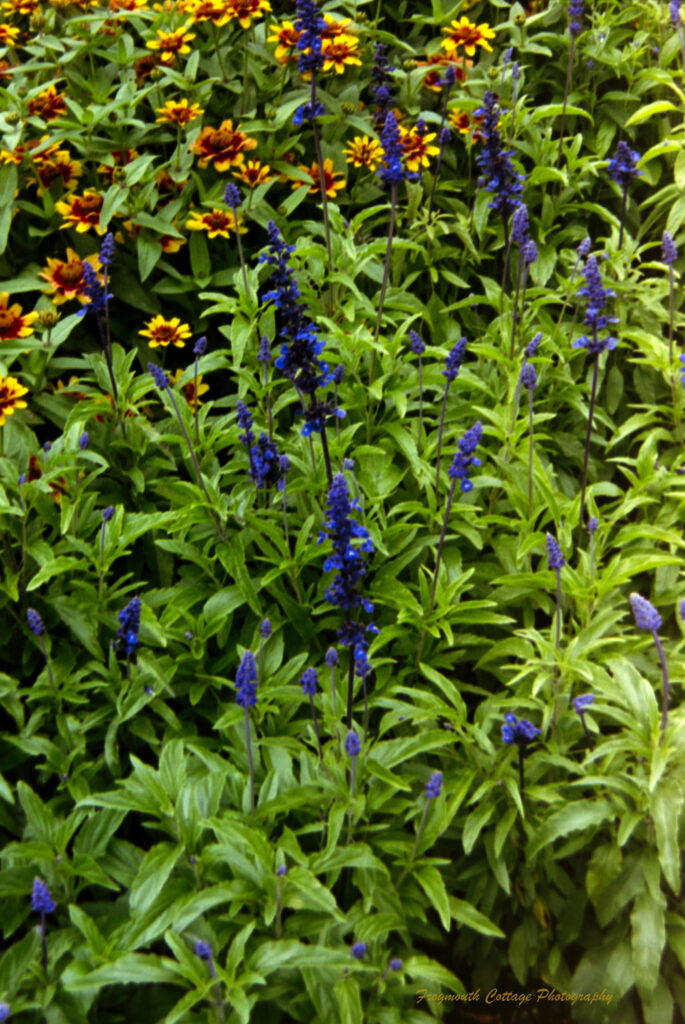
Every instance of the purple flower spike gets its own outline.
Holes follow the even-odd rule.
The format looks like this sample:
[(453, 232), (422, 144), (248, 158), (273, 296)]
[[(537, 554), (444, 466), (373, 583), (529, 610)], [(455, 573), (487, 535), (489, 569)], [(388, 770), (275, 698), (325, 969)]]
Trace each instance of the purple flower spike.
[(550, 569), (559, 570), (565, 566), (565, 560), (560, 547), (555, 537), (551, 533), (546, 533), (546, 543), (549, 566)]
[(426, 796), (429, 801), (440, 796), (442, 789), (443, 777), (442, 772), (436, 770), (432, 775), (425, 787)]
[(359, 960), (363, 959), (363, 958), (366, 953), (368, 948), (367, 943), (363, 942), (355, 942), (352, 947), (350, 951), (353, 958)]
[(54, 912), (56, 905), (49, 891), (47, 884), (41, 879), (36, 877), (33, 882), (32, 895), (31, 899), (32, 911), (44, 914), (49, 914)]
[(209, 943), (203, 940), (198, 940), (195, 945), (195, 953), (201, 960), (208, 961), (212, 959), (213, 955), (211, 947)]
[(45, 632), (45, 627), (41, 618), (38, 612), (31, 608), (28, 608), (26, 613), (27, 617), (27, 621), (30, 629), (36, 637), (42, 636)]
[(629, 597), (636, 623), (638, 627), (655, 633), (661, 626), (662, 622), (661, 616), (653, 605), (646, 599), (636, 593), (631, 593)]

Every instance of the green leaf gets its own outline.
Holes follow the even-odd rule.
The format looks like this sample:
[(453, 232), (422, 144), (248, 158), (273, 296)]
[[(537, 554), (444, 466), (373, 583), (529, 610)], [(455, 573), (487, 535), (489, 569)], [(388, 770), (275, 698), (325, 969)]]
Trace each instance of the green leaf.
[(449, 932), (451, 918), (450, 903), (446, 888), (440, 872), (434, 866), (424, 866), (414, 869), (414, 875), (430, 900), (439, 915), (442, 925), (446, 932)]
[(334, 992), (340, 1013), (340, 1024), (364, 1024), (364, 1016), (359, 985), (354, 978), (349, 976), (339, 980), (334, 987)]
[(675, 783), (662, 780), (650, 801), (650, 808), (654, 823), (660, 864), (666, 880), (674, 893), (680, 892), (680, 866), (681, 854), (678, 841), (678, 825), (685, 797), (682, 788)]
[(154, 846), (145, 854), (129, 894), (129, 899), (131, 910), (134, 915), (141, 914), (149, 908), (164, 887), (179, 857), (183, 851), (183, 846), (163, 842)]
[(487, 917), (471, 904), (461, 899), (449, 896), (449, 904), (451, 916), (460, 924), (465, 925), (482, 934), (502, 938), (506, 937), (504, 932)]
[(529, 844), (527, 856), (531, 858), (545, 846), (562, 836), (566, 837), (569, 833), (592, 828), (614, 818), (616, 813), (614, 807), (606, 801), (577, 801), (567, 805), (559, 811), (554, 813), (549, 819), (534, 835)]
[(626, 128), (633, 125), (638, 124), (656, 117), (660, 115), (677, 109), (674, 104), (666, 100), (658, 100), (644, 106), (631, 115), (625, 123)]
[(55, 576), (63, 574), (82, 566), (82, 560), (68, 556), (58, 556), (45, 563), (30, 580), (26, 588), (28, 592), (36, 589)]
[(667, 900), (660, 894), (659, 902), (647, 891), (643, 891), (636, 896), (630, 918), (631, 926), (631, 942), (635, 980), (639, 987), (648, 991), (654, 988), (658, 982), (661, 958), (666, 938), (664, 913)]

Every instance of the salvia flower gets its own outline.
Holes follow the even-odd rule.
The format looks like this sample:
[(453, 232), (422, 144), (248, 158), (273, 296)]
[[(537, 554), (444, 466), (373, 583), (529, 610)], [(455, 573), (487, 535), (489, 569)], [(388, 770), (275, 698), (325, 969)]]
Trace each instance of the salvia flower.
[(300, 679), (300, 684), (302, 687), (303, 693), (307, 696), (313, 696), (316, 694), (316, 690), (318, 683), (318, 672), (313, 668), (307, 668)]
[(195, 945), (195, 953), (201, 960), (210, 961), (213, 955), (210, 944), (204, 940), (198, 940)]
[(26, 614), (29, 627), (32, 633), (37, 637), (42, 636), (45, 632), (45, 627), (41, 617), (38, 612), (31, 608), (28, 608)]
[(478, 445), (482, 438), (482, 425), (478, 420), (464, 435), (458, 443), (458, 449), (448, 470), (448, 476), (453, 480), (460, 480), (461, 491), (468, 492), (473, 488), (473, 483), (468, 477), (472, 468), (481, 466), (481, 460), (474, 455)]
[(32, 911), (44, 914), (49, 914), (54, 912), (56, 904), (51, 895), (47, 885), (42, 879), (35, 877), (33, 883), (31, 901)]
[(373, 62), (370, 74), (371, 84), (371, 90), (378, 108), (377, 119), (380, 123), (384, 122), (385, 114), (390, 104), (391, 96), (390, 87), (391, 83), (390, 72), (396, 70), (390, 64), (386, 54), (386, 45), (382, 43), (377, 43), (374, 48)]
[(258, 361), (265, 365), (269, 363), (271, 359), (270, 343), (268, 337), (264, 335), (261, 337), (257, 357)]
[(501, 728), (503, 743), (510, 745), (516, 745), (523, 748), (535, 740), (536, 737), (540, 734), (541, 730), (528, 720), (524, 719), (519, 720), (512, 712), (505, 715), (505, 723)]
[(449, 383), (453, 382), (459, 374), (466, 353), (467, 339), (462, 337), (453, 347), (446, 357), (445, 368), (442, 373), (446, 378)]
[(366, 953), (368, 948), (367, 943), (360, 941), (353, 944), (350, 951), (353, 958), (360, 960), (363, 958)]
[(11, 1005), (3, 1001), (0, 1001), (0, 1024), (4, 1024), (8, 1019), (11, 1013)]
[(682, 27), (682, 23), (681, 0), (670, 0), (669, 7), (669, 15), (672, 26), (676, 29), (680, 29)]
[(596, 516), (593, 515), (589, 518), (587, 526), (588, 532), (592, 537), (596, 531), (598, 527), (598, 520)]
[(530, 359), (534, 357), (538, 350), (542, 339), (542, 332), (538, 332), (531, 340), (526, 347), (525, 352), (525, 358)]
[(426, 347), (417, 331), (411, 330), (409, 335), (410, 339), (410, 344), (412, 352), (416, 355), (422, 355), (426, 348)]
[(641, 157), (640, 153), (631, 149), (626, 141), (622, 140), (618, 144), (616, 151), (608, 166), (608, 174), (623, 190), (627, 189), (632, 179), (643, 174), (637, 167)]
[(236, 685), (237, 689), (236, 700), (243, 708), (251, 707), (257, 705), (257, 675), (254, 655), (249, 650), (244, 653), (236, 675)]
[(194, 356), (198, 358), (204, 355), (207, 351), (208, 344), (206, 336), (201, 336), (196, 342), (194, 346), (193, 351)]
[(81, 451), (87, 450), (90, 442), (89, 434), (85, 431), (79, 438), (78, 442), (78, 446)]
[(325, 664), (329, 667), (334, 667), (338, 665), (339, 661), (337, 652), (334, 647), (330, 647), (326, 653), (325, 658)]
[(224, 196), (224, 202), (228, 205), (235, 209), (242, 203), (242, 195), (240, 190), (233, 182), (229, 182), (226, 186)]
[(582, 30), (583, 8), (583, 0), (569, 0), (568, 6), (569, 26), (569, 32), (572, 37), (576, 37), (581, 34)]
[(596, 355), (606, 350), (612, 350), (616, 347), (617, 339), (613, 337), (599, 338), (599, 332), (608, 329), (609, 325), (618, 322), (617, 318), (609, 316), (602, 312), (610, 299), (615, 297), (615, 293), (611, 289), (602, 287), (601, 276), (596, 258), (592, 255), (587, 258), (583, 272), (586, 284), (578, 290), (578, 295), (584, 297), (587, 303), (584, 324), (592, 330), (592, 337), (584, 336), (573, 343), (573, 348), (586, 348), (589, 353)]
[(108, 506), (103, 510), (102, 515), (103, 523), (110, 522), (116, 512), (114, 506)]
[(515, 169), (511, 161), (514, 151), (505, 150), (498, 128), (500, 115), (494, 92), (488, 90), (485, 94), (482, 106), (474, 112), (474, 117), (483, 118), (478, 131), (484, 139), (484, 145), (476, 160), (484, 175), (484, 188), (493, 194), (493, 200), (488, 205), (505, 218), (514, 211), (519, 202), (519, 196), (523, 189), (523, 177)]
[(537, 375), (532, 363), (526, 362), (523, 366), (520, 375), (521, 385), (531, 391), (534, 390), (537, 385)]
[(522, 253), (525, 265), (528, 266), (537, 261), (539, 255), (536, 243), (530, 237), (524, 244), (522, 248)]
[(244, 432), (244, 434), (239, 435), (239, 439), (245, 446), (249, 448), (254, 440), (254, 435), (251, 429), (253, 424), (252, 416), (247, 406), (242, 400), (238, 400), (236, 407), (238, 424)]
[(134, 660), (138, 649), (141, 608), (141, 602), (139, 596), (134, 596), (125, 608), (120, 611), (118, 616), (120, 627), (117, 633), (118, 639), (117, 647), (119, 654), (123, 655), (127, 660)]
[[(107, 267), (113, 263), (115, 250), (115, 242), (112, 232), (108, 232), (104, 237), (99, 254), (99, 261), (102, 266)], [(84, 265), (84, 272), (85, 270), (85, 263)]]
[(556, 539), (551, 533), (546, 533), (546, 543), (549, 568), (555, 570), (560, 570), (565, 564), (565, 560), (560, 547)]
[(512, 241), (522, 246), (529, 239), (529, 217), (527, 208), (524, 203), (519, 203), (515, 208), (512, 219), (511, 236)]
[(361, 744), (357, 733), (353, 730), (349, 730), (345, 740), (345, 750), (348, 756), (355, 757), (361, 753)]
[(430, 800), (440, 796), (442, 789), (443, 776), (441, 771), (436, 771), (431, 776), (431, 777), (425, 786), (425, 791), (427, 799)]
[(272, 632), (272, 626), (270, 620), (264, 619), (261, 624), (259, 628), (259, 634), (262, 639), (266, 640), (271, 636)]
[(631, 593), (629, 598), (636, 623), (638, 627), (655, 633), (661, 626), (662, 622), (661, 616), (653, 605), (646, 599), (636, 593)]
[(592, 245), (592, 241), (590, 237), (587, 237), (581, 241), (577, 247), (577, 254), (580, 259), (586, 259), (590, 252)]
[(316, 3), (311, 0), (297, 0), (295, 28), (300, 33), (297, 44), (297, 48), (300, 52), (298, 70), (303, 74), (315, 72), (322, 68), (324, 60), (322, 50), (322, 34), (326, 28), (326, 23)]
[(266, 434), (261, 433), (255, 446), (251, 448), (250, 459), (250, 475), (255, 482), (258, 488), (265, 488), (271, 485), (276, 484), (282, 490), (282, 478), (279, 460), (279, 455), (274, 442), (269, 440)]
[(288, 872), (288, 867), (284, 864), (282, 864), (277, 867), (276, 871), (276, 875), (280, 878), (286, 876)]
[(389, 961), (389, 965), (392, 970), (397, 972), (402, 970), (403, 965), (403, 961), (399, 958), (393, 958)]
[(674, 265), (678, 256), (677, 251), (672, 236), (665, 230), (662, 237), (662, 259), (663, 263), (670, 267)]
[(312, 122), (316, 118), (325, 114), (326, 112), (324, 105), (316, 99), (314, 102), (307, 102), (301, 105), (297, 108), (293, 117), (293, 126), (300, 127), (306, 123)]
[(155, 385), (161, 390), (166, 390), (170, 389), (170, 379), (159, 366), (150, 362), (148, 365), (148, 370), (153, 378)]
[(581, 715), (589, 707), (594, 703), (594, 694), (583, 694), (573, 699), (572, 703), (575, 711)]
[(403, 149), (400, 132), (393, 111), (388, 111), (385, 117), (384, 127), (380, 135), (380, 140), (384, 153), (382, 165), (376, 173), (385, 185), (395, 185), (405, 180), (409, 176), (402, 163)]
[(83, 261), (83, 293), (88, 300), (87, 304), (83, 305), (76, 315), (82, 317), (88, 313), (92, 313), (99, 317), (105, 314), (107, 301), (113, 297), (111, 294), (107, 294), (103, 286), (99, 280), (96, 272), (88, 261)]

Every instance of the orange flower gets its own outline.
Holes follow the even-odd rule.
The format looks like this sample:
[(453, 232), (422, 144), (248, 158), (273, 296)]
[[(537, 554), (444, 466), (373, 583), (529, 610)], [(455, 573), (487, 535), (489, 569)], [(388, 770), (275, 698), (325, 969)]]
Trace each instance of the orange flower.
[(9, 305), (9, 293), (0, 293), (0, 342), (29, 337), (33, 332), (32, 324), (40, 317), (38, 312), (23, 313), (22, 307), (17, 303)]
[(236, 18), (243, 29), (250, 29), (252, 19), (261, 19), (264, 12), (270, 12), (272, 8), (269, 0), (229, 0), (229, 4), (231, 13), (231, 19)]
[(217, 27), (221, 27), (229, 22), (233, 15), (230, 0), (197, 0), (186, 5), (186, 10), (191, 16), (191, 21), (194, 23), (205, 21), (210, 21)]
[(11, 415), (18, 409), (27, 407), (27, 403), (21, 400), (22, 396), (28, 393), (28, 389), (22, 386), (17, 379), (10, 376), (5, 378), (0, 375), (0, 426), (4, 425), (7, 416)]
[(84, 263), (88, 262), (98, 275), (98, 279), (104, 286), (104, 280), (100, 272), (101, 264), (97, 253), (92, 254), (83, 261), (72, 248), (67, 248), (67, 256), (66, 261), (47, 257), (47, 266), (37, 275), (48, 282), (50, 286), (51, 300), (58, 305), (73, 299), (78, 299), (82, 304), (87, 301), (84, 291), (85, 283), (83, 273)]
[[(235, 233), (235, 222), (233, 213), (228, 213), (217, 208), (213, 208), (211, 212), (202, 213), (195, 211), (191, 212), (190, 218), (186, 223), (186, 228), (190, 230), (202, 230), (206, 231), (210, 239), (220, 236), (228, 238), (231, 233)], [(238, 218), (238, 228), (240, 234), (245, 234), (247, 230), (243, 218), (239, 213)]]
[(9, 13), (19, 15), (31, 15), (39, 8), (39, 0), (5, 0), (0, 6)]
[(54, 208), (64, 217), (65, 223), (61, 225), (62, 229), (73, 227), (80, 233), (85, 233), (93, 227), (99, 235), (104, 234), (104, 230), (99, 224), (104, 197), (93, 189), (86, 189), (82, 196), (73, 195), (56, 203)]
[(269, 30), (272, 34), (267, 37), (267, 42), (275, 42), (278, 44), (274, 55), (276, 60), (282, 64), (287, 64), (289, 60), (298, 58), (298, 54), (296, 48), (301, 32), (296, 28), (292, 22), (285, 20), (281, 26), (274, 24), (270, 26)]
[[(50, 496), (55, 503), (59, 505), (61, 502), (62, 495), (68, 492), (69, 488), (68, 482), (64, 476), (47, 482), (51, 493)], [(29, 458), (27, 478), (29, 482), (39, 479), (43, 474), (43, 470), (36, 454), (32, 453)]]
[(146, 329), (138, 332), (142, 336), (150, 339), (148, 343), (150, 348), (174, 346), (180, 348), (184, 347), (185, 342), (193, 335), (188, 324), (182, 324), (179, 318), (173, 318), (167, 321), (162, 315), (157, 315), (145, 324)]
[(187, 98), (183, 98), (177, 101), (166, 101), (164, 108), (157, 108), (156, 112), (160, 115), (155, 122), (160, 124), (167, 123), (175, 123), (179, 125), (186, 125), (204, 113), (197, 103), (189, 104)]
[(234, 176), (252, 188), (272, 180), (274, 176), (269, 174), (270, 166), (262, 164), (259, 160), (250, 160), (241, 167), (233, 172)]
[(478, 130), (482, 124), (484, 119), (484, 115), (469, 115), (458, 108), (454, 108), (448, 112), (448, 119), (451, 125), (462, 135), (468, 134), (473, 128), (472, 143), (484, 137)]
[(349, 30), (351, 19), (337, 19), (330, 14), (324, 14), (325, 27), (321, 33), (321, 41), (330, 40), (342, 35), (353, 35)]
[(347, 65), (356, 65), (361, 66), (362, 62), (356, 51), (360, 40), (350, 35), (340, 34), (331, 39), (323, 39), (322, 44), (322, 52), (324, 60), (322, 71), (334, 70), (338, 74), (343, 73)]
[[(324, 183), (326, 194), (329, 198), (336, 198), (336, 193), (345, 188), (346, 182), (341, 172), (335, 172), (333, 169), (333, 161), (328, 158), (324, 160)], [(311, 166), (298, 165), (299, 169), (305, 172), (313, 179), (313, 183), (309, 188), (308, 194), (315, 194), (320, 193), (321, 189), (320, 184), (320, 176), (318, 163), (314, 162)], [(292, 182), (292, 189), (298, 188), (307, 183), (301, 180), (297, 180)], [(335, 180), (342, 177), (341, 181)]]
[(467, 80), (467, 73), (466, 68), (470, 68), (474, 65), (472, 61), (441, 53), (437, 53), (427, 57), (425, 61), (415, 61), (416, 67), (432, 67), (436, 69), (427, 73), (422, 81), (425, 87), (437, 92), (441, 92), (443, 88), (441, 83), (447, 66), (450, 65), (454, 66), (457, 82), (464, 84)]
[(415, 128), (407, 129), (399, 127), (404, 157), (408, 170), (413, 173), (417, 172), (421, 167), (426, 168), (430, 166), (430, 157), (438, 155), (440, 147), (430, 144), (431, 140), (435, 139), (437, 133), (428, 133), (421, 135)]
[[(82, 173), (82, 166), (79, 161), (73, 160), (68, 150), (58, 150), (54, 153), (52, 147), (37, 155), (34, 160), (37, 172), (39, 190), (44, 189), (48, 190), (56, 180), (61, 179), (64, 189), (68, 191), (75, 187)], [(35, 179), (31, 179), (28, 184), (36, 184)]]
[[(194, 377), (181, 386), (181, 390), (189, 405), (192, 411), (203, 404), (199, 397), (209, 391), (209, 386), (203, 382), (202, 375), (198, 375), (197, 382), (197, 398), (195, 392), (195, 384)], [(186, 371), (179, 368), (170, 377), (172, 384), (178, 385), (181, 378)]]
[(453, 20), (450, 27), (440, 30), (447, 35), (440, 45), (449, 54), (454, 54), (462, 45), (466, 56), (473, 57), (476, 53), (476, 46), (480, 46), (488, 52), (493, 52), (489, 40), (495, 38), (495, 32), (485, 23), (478, 25), (469, 21), (464, 15), (459, 21)]
[(101, 174), (107, 184), (113, 184), (116, 175), (115, 172), (119, 169), (124, 167), (140, 156), (139, 152), (134, 147), (125, 151), (119, 150), (111, 151), (110, 155), (113, 161), (112, 165), (103, 163), (97, 167), (97, 173)]
[(53, 84), (41, 92), (35, 97), (29, 100), (27, 107), (29, 115), (41, 117), (44, 121), (50, 121), (60, 117), (67, 113), (67, 108), (63, 94), (58, 92)]
[(151, 53), (139, 58), (134, 61), (134, 68), (136, 79), (136, 84), (140, 85), (162, 62), (158, 56)]
[(359, 168), (367, 166), (371, 171), (375, 170), (382, 160), (383, 154), (383, 148), (380, 143), (376, 140), (365, 135), (355, 137), (342, 152), (346, 155), (346, 161)]
[(135, 11), (147, 8), (147, 0), (110, 0), (108, 5), (110, 13), (125, 12), (135, 12)]
[(240, 125), (233, 131), (232, 120), (224, 120), (218, 130), (210, 127), (203, 129), (189, 150), (200, 156), (199, 167), (205, 167), (213, 160), (216, 171), (222, 172), (234, 166), (242, 166), (244, 162), (244, 151), (253, 150), (257, 145), (257, 140), (250, 138), (244, 133), (240, 131)]
[(172, 32), (165, 32), (157, 29), (158, 40), (148, 40), (145, 45), (148, 49), (160, 51), (162, 64), (168, 64), (172, 63), (176, 54), (187, 54), (191, 52), (189, 41), (195, 38), (195, 34), (188, 33), (189, 23)]

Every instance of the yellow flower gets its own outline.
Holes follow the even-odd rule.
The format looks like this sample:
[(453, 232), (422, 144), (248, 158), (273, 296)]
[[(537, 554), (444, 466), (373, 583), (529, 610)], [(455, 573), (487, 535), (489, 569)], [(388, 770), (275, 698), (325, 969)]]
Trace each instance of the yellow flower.
[(42, 91), (35, 97), (29, 100), (27, 106), (28, 114), (32, 116), (37, 116), (46, 121), (50, 121), (54, 119), (58, 118), (67, 113), (67, 108), (63, 94), (58, 92), (53, 84), (48, 87), (48, 88)]
[(104, 199), (98, 192), (92, 189), (86, 189), (82, 196), (74, 195), (56, 203), (54, 208), (64, 217), (65, 223), (61, 225), (61, 229), (73, 227), (80, 233), (86, 233), (92, 226), (100, 236), (105, 231), (100, 226), (100, 215)]
[(27, 403), (21, 400), (22, 396), (28, 393), (28, 389), (22, 386), (17, 379), (10, 377), (3, 378), (0, 374), (0, 426), (4, 425), (7, 416), (11, 415), (18, 409), (27, 407)]
[(383, 148), (380, 143), (376, 140), (365, 135), (363, 136), (356, 136), (343, 151), (346, 156), (346, 161), (359, 168), (366, 166), (372, 171), (376, 170), (382, 160), (383, 154)]
[[(331, 198), (336, 198), (336, 192), (345, 188), (346, 182), (341, 172), (334, 172), (332, 159), (324, 159), (324, 183), (326, 195)], [(316, 194), (321, 192), (319, 165), (315, 161), (311, 166), (299, 165), (299, 169), (305, 172), (313, 179), (313, 183), (309, 188), (308, 194)], [(307, 183), (301, 180), (292, 182), (292, 189), (298, 188)], [(341, 181), (335, 180), (342, 177)]]
[(287, 64), (290, 59), (297, 59), (298, 55), (296, 48), (301, 32), (296, 28), (292, 22), (285, 20), (281, 26), (274, 24), (269, 27), (271, 34), (267, 38), (267, 42), (275, 42), (278, 44), (274, 55), (276, 60), (282, 64)]
[(229, 4), (232, 18), (236, 18), (243, 29), (250, 29), (252, 19), (263, 18), (263, 12), (271, 12), (272, 8), (269, 0), (229, 0)]
[(330, 39), (322, 39), (323, 71), (335, 70), (337, 74), (343, 73), (347, 65), (357, 65), (361, 66), (362, 62), (356, 51), (360, 41), (355, 37), (348, 35), (342, 34)]
[(248, 160), (248, 162), (233, 172), (234, 176), (252, 188), (269, 181), (273, 180), (273, 175), (269, 174), (270, 166), (262, 164), (259, 160)]
[(230, 0), (191, 0), (191, 2), (184, 4), (184, 8), (191, 16), (192, 23), (198, 23), (204, 21), (211, 21), (217, 27), (221, 27), (229, 22), (232, 16)]
[[(203, 382), (203, 376), (198, 374), (197, 383), (197, 397), (195, 393), (195, 382), (194, 377), (181, 386), (181, 390), (188, 403), (192, 411), (203, 404), (199, 397), (209, 391), (209, 386)], [(177, 385), (186, 370), (179, 368), (170, 377), (172, 384)]]
[(187, 99), (183, 98), (181, 100), (175, 101), (167, 101), (163, 108), (157, 108), (156, 112), (160, 115), (155, 122), (160, 124), (167, 123), (175, 123), (179, 125), (186, 125), (204, 113), (204, 111), (197, 103), (189, 104)]
[(334, 38), (341, 35), (352, 35), (349, 29), (351, 23), (351, 19), (336, 19), (332, 14), (323, 14), (325, 26), (321, 33), (321, 37), (322, 41)]
[(252, 150), (257, 147), (257, 140), (248, 137), (244, 132), (240, 131), (240, 124), (234, 131), (231, 119), (223, 121), (218, 129), (210, 127), (204, 128), (190, 147), (190, 151), (200, 156), (199, 165), (203, 169), (209, 162), (214, 161), (215, 170), (222, 172), (234, 166), (241, 166), (245, 161), (244, 151)]
[[(185, 225), (188, 230), (202, 230), (207, 232), (209, 238), (222, 237), (228, 238), (231, 233), (235, 233), (235, 223), (233, 213), (228, 213), (214, 207), (211, 212), (202, 213), (194, 210)], [(247, 229), (244, 225), (243, 216), (238, 214), (238, 228), (240, 234), (245, 234)]]
[(163, 63), (172, 63), (176, 54), (185, 54), (190, 53), (191, 48), (187, 45), (189, 41), (195, 38), (195, 34), (186, 32), (190, 24), (187, 24), (176, 30), (171, 32), (165, 32), (161, 30), (157, 30), (158, 40), (150, 40), (146, 42), (146, 47), (152, 50), (159, 50), (161, 54), (161, 59)]
[(34, 333), (32, 325), (39, 316), (38, 311), (24, 314), (21, 306), (17, 303), (9, 306), (9, 293), (0, 293), (0, 342), (24, 338)]
[(0, 45), (8, 46), (12, 46), (16, 45), (19, 34), (20, 28), (6, 24), (0, 24)]
[(464, 15), (459, 21), (453, 20), (449, 28), (443, 28), (441, 32), (446, 33), (446, 38), (442, 41), (441, 46), (448, 54), (455, 53), (459, 47), (463, 46), (465, 54), (469, 57), (473, 57), (476, 52), (476, 46), (480, 46), (488, 52), (492, 52), (492, 48), (488, 40), (495, 38), (495, 32), (485, 23), (478, 25), (469, 21)]
[(438, 155), (439, 147), (429, 143), (436, 138), (436, 133), (427, 133), (422, 135), (414, 128), (406, 129), (399, 126), (405, 162), (409, 172), (416, 173), (421, 167), (426, 168), (430, 166), (430, 157)]
[(81, 303), (86, 303), (87, 299), (84, 292), (85, 284), (83, 272), (85, 262), (89, 263), (96, 272), (101, 285), (105, 282), (100, 272), (101, 266), (97, 253), (90, 255), (86, 260), (82, 260), (72, 248), (67, 248), (67, 256), (66, 261), (47, 257), (47, 266), (37, 275), (48, 282), (52, 292), (51, 299), (56, 304), (61, 304), (76, 297)]
[(186, 341), (192, 336), (192, 332), (188, 324), (182, 324), (179, 318), (174, 318), (167, 320), (161, 315), (157, 315), (145, 324), (146, 330), (139, 330), (139, 335), (150, 339), (148, 343), (150, 348), (174, 346), (180, 348), (184, 347)]

